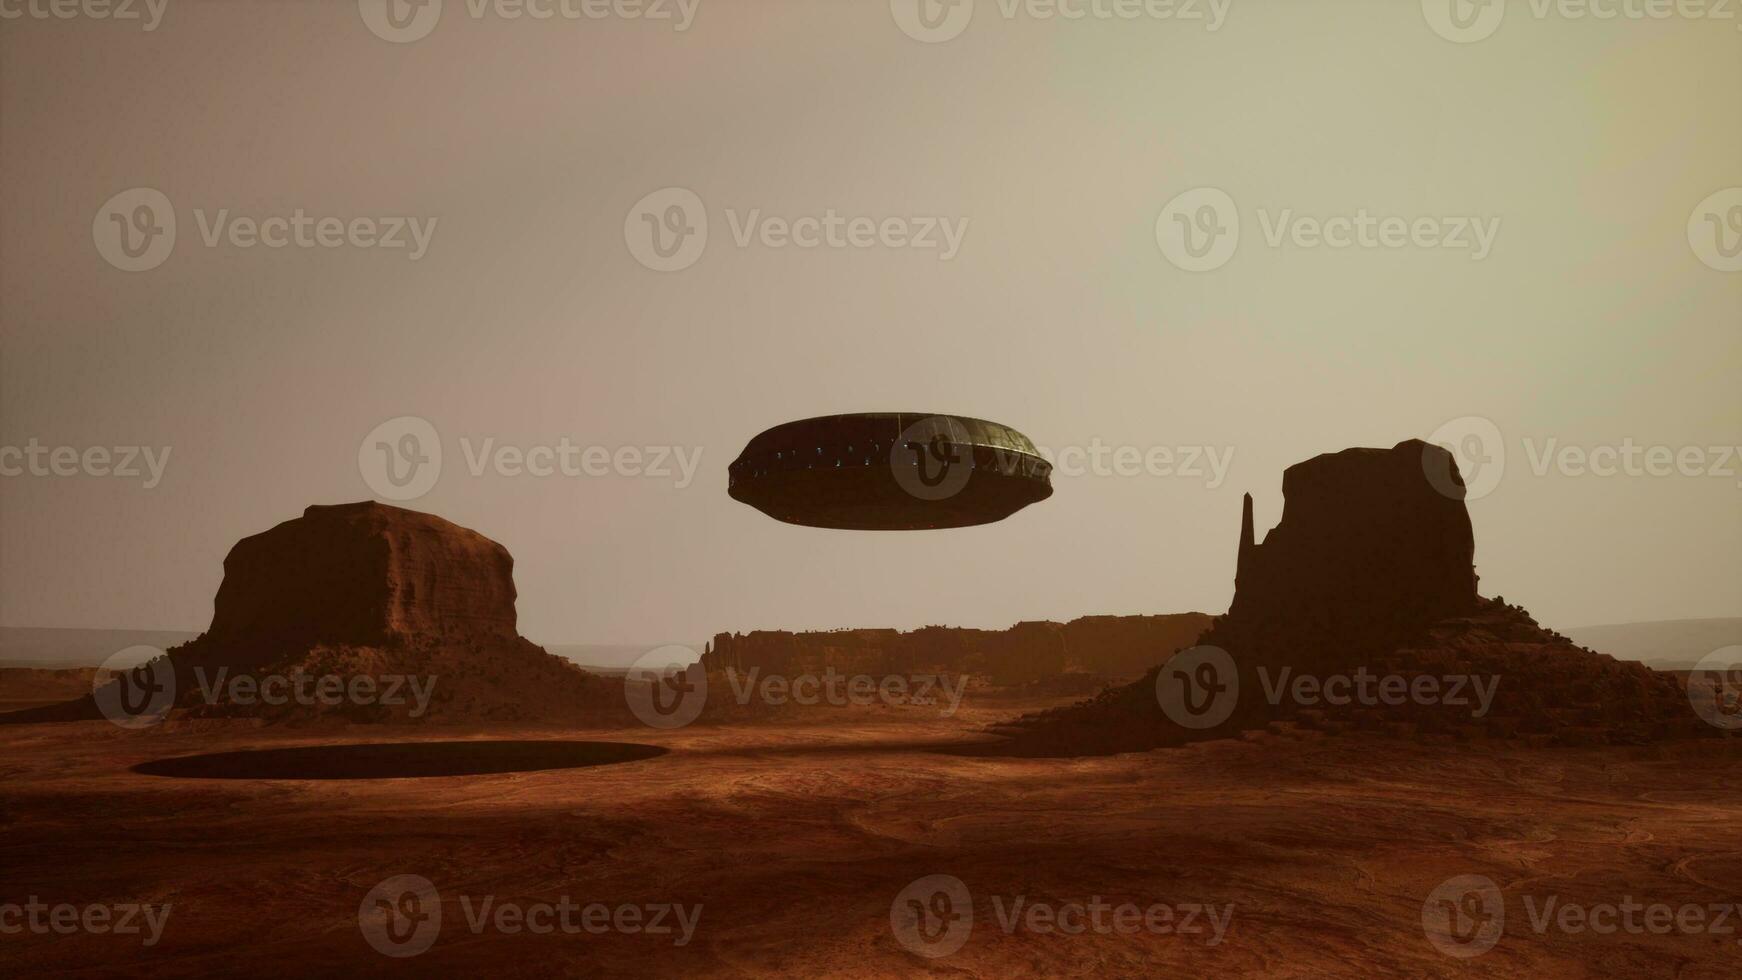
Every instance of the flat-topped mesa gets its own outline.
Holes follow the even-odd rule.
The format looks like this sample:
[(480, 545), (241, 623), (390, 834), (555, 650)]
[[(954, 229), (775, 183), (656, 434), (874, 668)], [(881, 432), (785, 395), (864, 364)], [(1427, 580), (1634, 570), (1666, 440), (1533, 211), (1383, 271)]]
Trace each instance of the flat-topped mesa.
[(394, 647), (420, 641), (517, 640), (512, 558), (502, 545), (439, 517), (372, 502), (308, 507), (302, 516), (238, 541), (228, 554), (208, 636), (218, 643), (256, 646), (263, 650), (320, 643)]
[(1237, 623), (1312, 624), (1332, 628), (1377, 620), (1421, 623), (1470, 613), (1477, 605), (1473, 534), (1455, 461), (1445, 448), (1410, 439), (1388, 450), (1359, 448), (1324, 454), (1287, 468), (1283, 477), (1284, 510), (1281, 521), (1260, 544), (1253, 540), (1252, 498), (1245, 497), (1235, 594), (1228, 617)]
[[(505, 723), (619, 726), (633, 722), (620, 683), (605, 680), (517, 635), (512, 559), (503, 545), (434, 515), (367, 502), (307, 508), (302, 516), (238, 541), (226, 556), (211, 627), (199, 637), (168, 651), (175, 699), (163, 721), (171, 725), (245, 718), (249, 723), (432, 724)], [(2, 715), (0, 724), (89, 720), (104, 716), (94, 692), (73, 701)], [(342, 695), (269, 696), (271, 679), (301, 678), (344, 680)]]

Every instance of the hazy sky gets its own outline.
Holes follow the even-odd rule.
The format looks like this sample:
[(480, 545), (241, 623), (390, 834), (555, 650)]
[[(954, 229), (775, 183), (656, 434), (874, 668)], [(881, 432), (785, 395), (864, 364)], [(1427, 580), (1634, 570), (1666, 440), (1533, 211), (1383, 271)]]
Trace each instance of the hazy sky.
[[(1282, 468), (1321, 452), (1429, 436), (1457, 418), (1491, 420), (1507, 455), (1501, 481), (1471, 505), (1483, 591), (1523, 603), (1549, 626), (1742, 614), (1742, 460), (1710, 448), (1742, 445), (1742, 273), (1732, 271), (1742, 215), (1742, 186), (1742, 34), (1737, 21), (1540, 16), (1522, 0), (1453, 41), (1435, 32), (1434, 2), (1233, 0), (1218, 25), (1076, 3), (1080, 20), (979, 0), (969, 20), (916, 20), (906, 0), (700, 0), (687, 25), (622, 16), (521, 18), (451, 0), (405, 44), (367, 3), (169, 1), (158, 23), (33, 18), (22, 0), (4, 0), (0, 39), (0, 447), (171, 447), (160, 476), (34, 475), (14, 452), (0, 481), (0, 624), (203, 629), (230, 544), (318, 504), (371, 498), (358, 450), (378, 425), (402, 415), (425, 419), (441, 441), (441, 477), (413, 506), (498, 539), (515, 555), (522, 631), (542, 643), (663, 641), (765, 627), (980, 625), (1088, 614), (1227, 609), (1243, 491), (1254, 493), (1261, 529), (1278, 519)], [(726, 497), (726, 466), (751, 435), (790, 418), (869, 409), (956, 412), (1005, 422), (1052, 450), (1128, 447), (1125, 466), (1056, 476), (1054, 497), (994, 526), (935, 533), (848, 533), (784, 526)], [(701, 455), (690, 484), (673, 461), (668, 476), (471, 474), (470, 454), (561, 444), (677, 448)], [(112, 243), (162, 242), (133, 188), (159, 191), (176, 219), (174, 246), (154, 269), (125, 271)], [(700, 255), (649, 256), (643, 212), (686, 228), (684, 202), (704, 208), (709, 232)], [(1632, 472), (1598, 475), (1538, 457), (1552, 450), (1638, 447)], [(1241, 229), (1233, 254), (1183, 255), (1168, 234), (1229, 227)], [(302, 209), (304, 242), (250, 247), (250, 225)], [(1171, 473), (1155, 449), (1215, 452), (1227, 472)], [(1682, 452), (1694, 476), (1646, 472), (1646, 447)]]

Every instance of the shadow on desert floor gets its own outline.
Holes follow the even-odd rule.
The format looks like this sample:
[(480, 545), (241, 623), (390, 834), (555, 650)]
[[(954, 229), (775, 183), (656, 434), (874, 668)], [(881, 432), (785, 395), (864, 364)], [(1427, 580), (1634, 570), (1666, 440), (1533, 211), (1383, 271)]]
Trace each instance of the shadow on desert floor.
[(536, 740), (466, 740), (319, 745), (203, 754), (152, 760), (132, 767), (132, 771), (145, 775), (207, 779), (280, 779), (335, 780), (442, 777), (582, 768), (645, 760), (666, 754), (668, 750), (659, 746), (615, 742)]

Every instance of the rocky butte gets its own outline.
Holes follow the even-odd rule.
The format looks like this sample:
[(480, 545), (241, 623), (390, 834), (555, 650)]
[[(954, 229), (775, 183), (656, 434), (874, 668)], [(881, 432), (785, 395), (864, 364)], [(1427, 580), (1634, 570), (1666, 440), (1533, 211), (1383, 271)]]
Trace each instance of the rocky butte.
[[(512, 557), (498, 542), (439, 517), (374, 502), (308, 507), (302, 516), (240, 540), (227, 555), (209, 630), (169, 653), (177, 684), (171, 721), (217, 717), (241, 717), (274, 721), (493, 721), (585, 723), (621, 715), (621, 686), (606, 682), (522, 638), (517, 631)], [(228, 695), (237, 677), (251, 676), (250, 687), (268, 676), (406, 678), (400, 705), (375, 697), (332, 704), (270, 704), (250, 691), (240, 699)], [(90, 697), (73, 702), (9, 717), (9, 721), (96, 716)], [(410, 681), (429, 693), (421, 711), (410, 694)]]
[(365, 646), (415, 646), (425, 641), (505, 643), (517, 639), (513, 560), (504, 547), (482, 535), (434, 516), (371, 502), (307, 507), (302, 517), (240, 540), (228, 553), (207, 639), (217, 644), (262, 651), (328, 642)]
[(1244, 496), (1234, 598), (1229, 618), (1267, 624), (1281, 631), (1363, 629), (1376, 622), (1414, 623), (1471, 613), (1478, 604), (1473, 531), (1459, 482), (1448, 496), (1424, 478), (1428, 466), (1456, 466), (1446, 449), (1411, 440), (1388, 450), (1356, 448), (1323, 455), (1288, 468), (1283, 475), (1284, 513), (1261, 544), (1254, 541), (1252, 496)]
[[(1233, 602), (1196, 642), (1226, 651), (1235, 663), (1239, 681), (1228, 720), (1203, 730), (1180, 726), (1161, 709), (1156, 689), (1165, 665), (1153, 667), (1143, 678), (1076, 705), (1030, 716), (1002, 730), (1012, 741), (995, 750), (1023, 755), (1080, 755), (1135, 751), (1263, 729), (1276, 733), (1365, 731), (1424, 738), (1517, 738), (1540, 744), (1622, 744), (1719, 734), (1697, 716), (1681, 683), (1671, 675), (1582, 648), (1536, 623), (1523, 608), (1478, 595), (1473, 534), (1455, 461), (1445, 449), (1410, 439), (1387, 450), (1360, 448), (1322, 455), (1290, 467), (1283, 475), (1284, 512), (1280, 522), (1261, 542), (1255, 539), (1250, 495), (1244, 501)], [(1461, 677), (1466, 705), (1408, 697), (1401, 703), (1330, 703), (1324, 697), (1296, 697), (1295, 681), (1364, 676), (1411, 684), (1428, 677), (1444, 692)], [(1490, 685), (1491, 701), (1480, 709), (1471, 684)]]

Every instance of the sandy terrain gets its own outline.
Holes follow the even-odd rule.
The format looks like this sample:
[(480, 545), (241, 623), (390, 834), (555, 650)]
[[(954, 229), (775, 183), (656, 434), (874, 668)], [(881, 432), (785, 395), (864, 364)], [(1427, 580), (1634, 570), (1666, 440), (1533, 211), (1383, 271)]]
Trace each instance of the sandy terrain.
[(14, 668), (0, 667), (0, 712), (10, 712), (44, 705), (60, 703), (79, 697), (90, 692), (96, 668), (87, 667), (71, 668)]
[[(1742, 899), (1742, 793), (1736, 739), (1642, 748), (1542, 749), (1271, 736), (1084, 760), (983, 758), (938, 750), (973, 740), (984, 723), (1041, 705), (970, 706), (951, 720), (926, 709), (814, 708), (797, 723), (575, 734), (548, 730), (276, 732), (223, 722), (196, 731), (127, 733), (102, 722), (0, 728), (0, 902), (172, 904), (156, 946), (120, 934), (0, 934), (9, 972), (154, 975), (804, 976), (1473, 975), (1722, 977), (1742, 973), (1742, 922), (1726, 935), (1535, 932), (1529, 913), (1551, 895), (1566, 903), (1728, 904)], [(541, 761), (586, 768), (413, 779), (278, 780), (183, 778), (132, 772), (134, 766), (192, 754), (390, 740), (573, 739), (663, 747), (668, 753), (602, 766), (590, 751), (542, 752)], [(680, 947), (675, 934), (472, 931), (467, 919), (485, 895), (498, 903), (701, 904), (692, 939)], [(1000, 924), (1017, 895), (1033, 903), (1233, 907), (1219, 944), (1201, 917), (1198, 932), (1060, 933)], [(1505, 933), (1488, 953), (1462, 961), (1439, 952), (1423, 934), (1422, 905), (1440, 881), (1465, 873), (1490, 877), (1505, 892)], [(402, 873), (426, 877), (439, 893), (443, 925), (426, 953), (398, 960), (374, 951), (359, 928), (359, 906), (377, 883)], [(972, 928), (958, 952), (932, 960), (904, 949), (891, 923), (891, 905), (914, 879), (936, 874), (958, 877), (972, 896)], [(394, 764), (395, 752), (341, 755), (347, 765)], [(462, 763), (499, 767), (495, 750), (464, 756)]]

